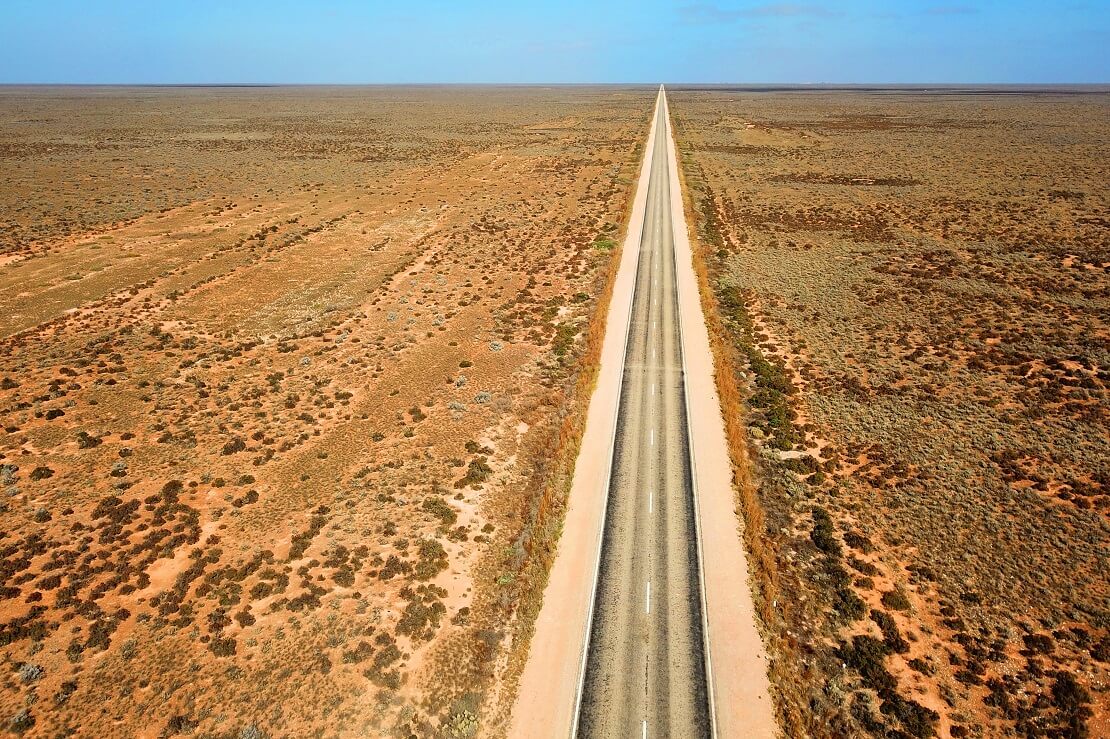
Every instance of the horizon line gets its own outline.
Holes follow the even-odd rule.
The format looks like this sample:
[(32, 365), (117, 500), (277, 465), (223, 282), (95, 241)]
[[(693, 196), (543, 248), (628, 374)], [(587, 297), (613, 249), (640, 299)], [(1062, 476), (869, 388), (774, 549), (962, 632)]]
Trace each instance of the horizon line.
[(0, 87), (259, 87), (415, 87), (448, 86), (462, 87), (497, 86), (532, 87), (553, 86), (608, 86), (631, 87), (665, 86), (669, 85), (717, 87), (721, 86), (780, 87), (1029, 87), (1041, 88), (1062, 87), (1110, 87), (1110, 80), (1102, 82), (1080, 82), (1070, 81), (1036, 82), (944, 81), (915, 82), (909, 81), (871, 81), (857, 82), (837, 81), (815, 82), (775, 81), (664, 81), (591, 81), (587, 82), (547, 81), (512, 82), (508, 81), (479, 81), (469, 82), (447, 81), (349, 82), (250, 82), (246, 81), (138, 82), (119, 81), (105, 82), (70, 82), (0, 81)]

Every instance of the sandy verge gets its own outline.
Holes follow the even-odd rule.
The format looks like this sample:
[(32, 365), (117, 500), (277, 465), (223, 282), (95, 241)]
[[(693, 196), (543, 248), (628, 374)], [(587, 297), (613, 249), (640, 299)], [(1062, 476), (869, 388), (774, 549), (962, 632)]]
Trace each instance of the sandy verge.
[(528, 660), (521, 677), (509, 734), (513, 737), (567, 736), (571, 731), (600, 547), (611, 455), (640, 245), (655, 132), (655, 119), (653, 115), (620, 263), (611, 298), (596, 387), (592, 395), (557, 552), (531, 642)]
[(690, 441), (694, 454), (693, 471), (701, 545), (705, 611), (711, 672), (709, 682), (716, 715), (716, 734), (723, 737), (768, 737), (776, 735), (773, 703), (770, 698), (766, 656), (756, 625), (756, 616), (748, 578), (748, 568), (743, 545), (722, 414), (714, 380), (714, 364), (693, 264), (683, 205), (673, 135), (668, 137), (668, 164), (670, 169), (672, 216), (676, 257), (680, 323), (685, 369)]

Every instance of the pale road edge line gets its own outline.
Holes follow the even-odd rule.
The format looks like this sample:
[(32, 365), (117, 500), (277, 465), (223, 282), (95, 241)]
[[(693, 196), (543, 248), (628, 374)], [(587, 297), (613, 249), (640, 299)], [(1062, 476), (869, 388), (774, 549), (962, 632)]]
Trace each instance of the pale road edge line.
[[(602, 491), (603, 503), (596, 547), (596, 557), (579, 668), (579, 676), (576, 690), (571, 728), (569, 736), (573, 739), (577, 736), (586, 672), (601, 564), (602, 552), (617, 432), (619, 424), (620, 403), (627, 357), (628, 338), (632, 320), (637, 281), (633, 279), (631, 296), (628, 303), (628, 313), (622, 338), (621, 360), (619, 366), (611, 434), (607, 456), (609, 461)], [(648, 139), (649, 144), (654, 142), (654, 138), (658, 133), (656, 123), (663, 98), (661, 85), (653, 110)], [(650, 171), (654, 161), (654, 146), (649, 147), (642, 164), (642, 172), (649, 172), (647, 183), (650, 183)], [(647, 224), (645, 208), (636, 243), (637, 258), (635, 264), (638, 272), (639, 255), (643, 240), (643, 234)], [(645, 202), (647, 187), (645, 183)]]
[[(617, 369), (617, 378), (616, 396), (613, 411), (612, 432), (609, 436), (605, 482), (601, 492), (603, 497), (601, 522), (597, 529), (597, 554), (595, 559), (593, 584), (589, 590), (589, 607), (586, 613), (586, 630), (583, 638), (582, 653), (578, 658), (578, 683), (574, 696), (574, 711), (571, 721), (571, 739), (578, 737), (578, 719), (582, 709), (582, 696), (586, 683), (586, 666), (589, 654), (589, 634), (594, 628), (594, 608), (597, 601), (597, 581), (602, 569), (602, 544), (605, 537), (605, 519), (608, 514), (609, 502), (609, 486), (613, 478), (613, 456), (617, 442), (617, 429), (620, 419), (620, 396), (624, 391), (624, 378), (625, 366), (628, 356), (628, 335), (632, 328), (633, 305), (636, 301), (636, 280), (632, 279), (632, 294), (628, 299), (628, 314), (625, 320), (625, 329), (620, 338), (620, 363)], [(648, 127), (643, 163), (640, 167), (640, 174), (648, 173), (644, 184), (644, 200), (646, 204), (652, 166), (655, 162), (655, 150), (656, 122), (659, 117), (659, 105), (663, 104), (663, 85), (659, 85), (659, 93), (655, 98), (655, 106), (652, 110), (652, 123)], [(638, 272), (640, 247), (644, 242), (644, 231), (647, 226), (647, 206), (640, 218), (639, 229), (632, 223), (632, 230), (636, 234), (636, 260), (630, 260)], [(632, 239), (628, 236), (624, 245), (629, 246)], [(634, 200), (639, 193), (634, 193)]]
[[(682, 301), (676, 296), (679, 312), (678, 328), (683, 381), (683, 404), (687, 430), (687, 443), (692, 497), (694, 509), (695, 535), (702, 633), (704, 667), (710, 726), (710, 737), (717, 738), (717, 721), (715, 703), (715, 690), (709, 636), (708, 612), (703, 564), (704, 558), (702, 542), (696, 460), (693, 442), (693, 429), (690, 409), (688, 380), (689, 376), (686, 364), (686, 349), (681, 317)], [(672, 213), (672, 247), (678, 244), (677, 233), (679, 225), (686, 227), (684, 212)], [(663, 96), (664, 115), (667, 123), (668, 147), (668, 159), (674, 142), (668, 105), (664, 91)], [(672, 188), (681, 189), (680, 181), (671, 182), (669, 177), (668, 198), (673, 211)], [(676, 294), (678, 291), (678, 263), (677, 248), (671, 248), (676, 276)], [(668, 174), (670, 169), (668, 160)]]
[[(747, 553), (739, 532), (743, 522), (737, 515), (731, 457), (727, 446), (723, 413), (715, 383), (716, 368), (701, 298), (701, 289), (693, 267), (693, 247), (688, 233), (677, 158), (677, 148), (670, 123), (669, 106), (664, 95), (663, 103), (668, 125), (667, 157), (671, 178), (677, 185), (671, 190), (672, 220), (680, 311), (679, 317), (688, 428), (699, 555), (699, 576), (702, 580), (703, 631), (706, 648), (707, 693), (711, 702), (711, 730), (724, 736), (769, 737), (780, 735), (771, 698), (766, 649), (759, 632), (749, 583)], [(695, 436), (704, 444), (699, 448), (719, 464), (700, 469), (712, 481), (716, 472), (721, 493), (709, 497), (720, 520), (706, 519), (713, 526), (718, 537), (713, 539), (716, 555), (712, 579), (707, 577), (703, 549), (702, 504), (698, 470), (693, 459), (693, 449), (698, 446)], [(688, 343), (701, 350), (708, 365), (698, 369), (706, 373), (704, 386), (698, 385), (697, 399), (706, 415), (697, 428), (690, 424), (694, 398), (690, 393), (687, 368)], [(728, 654), (730, 669), (718, 675), (712, 672), (711, 657), (714, 645)], [(707, 625), (716, 617), (735, 632), (715, 641)], [(683, 294), (691, 301), (692, 311), (682, 312)], [(716, 583), (718, 592), (712, 593), (706, 585), (707, 578)], [(739, 566), (723, 578), (722, 567)], [(721, 530), (728, 516), (727, 537)], [(684, 253), (684, 262), (677, 259), (680, 247)], [(724, 693), (724, 703), (718, 701), (718, 692)], [(722, 501), (722, 493), (727, 493), (727, 501)]]
[[(611, 294), (596, 383), (590, 395), (581, 445), (575, 464), (563, 522), (548, 580), (509, 718), (507, 735), (515, 739), (546, 739), (567, 734), (578, 717), (571, 709), (576, 706), (581, 666), (573, 657), (580, 640), (588, 638), (593, 619), (586, 619), (593, 605), (600, 559), (600, 544), (604, 531), (603, 510), (608, 500), (608, 488), (599, 488), (599, 483), (610, 474), (612, 449), (605, 458), (606, 446), (614, 446), (620, 399), (617, 390), (623, 382), (633, 298), (640, 257), (640, 245), (646, 211), (659, 107), (658, 94), (649, 121), (648, 134)], [(627, 310), (628, 320), (622, 324), (619, 317)]]
[[(577, 666), (567, 653), (581, 639), (589, 639), (596, 593), (612, 459), (628, 343), (642, 238), (645, 217), (660, 100), (658, 94), (650, 117), (647, 140), (632, 200), (632, 207), (611, 294), (596, 383), (589, 397), (582, 443), (575, 464), (561, 532), (545, 590), (545, 596), (536, 620), (525, 666), (521, 674), (507, 728), (509, 737), (547, 739), (565, 734), (578, 720), (578, 704), (588, 645), (584, 645)], [(607, 458), (597, 452), (608, 436)], [(588, 600), (584, 591), (586, 582), (592, 582)], [(562, 594), (556, 601), (549, 596), (554, 589)], [(627, 310), (627, 318), (622, 326), (619, 316)], [(598, 482), (604, 478), (607, 486), (599, 489)]]

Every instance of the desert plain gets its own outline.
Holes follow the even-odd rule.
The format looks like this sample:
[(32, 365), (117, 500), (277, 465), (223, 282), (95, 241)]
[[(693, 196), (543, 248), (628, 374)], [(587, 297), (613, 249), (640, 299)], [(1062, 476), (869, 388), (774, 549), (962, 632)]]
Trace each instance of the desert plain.
[[(648, 130), (656, 87), (0, 87), (0, 726), (26, 736), (504, 736), (561, 520), (616, 261)], [(1110, 446), (1106, 387), (1110, 376), (1110, 94), (1100, 90), (707, 88), (670, 85), (668, 96), (736, 471), (738, 527), (743, 528), (779, 726), (786, 737), (1101, 737), (1110, 734)]]
[(1110, 417), (1110, 125), (1110, 96), (1105, 89), (800, 89), (669, 87), (687, 190), (725, 359), (724, 373), (744, 403), (733, 419), (747, 437), (752, 480), (741, 480), (749, 546), (782, 729), (789, 736), (1106, 736), (1110, 731)]
[(506, 718), (553, 540), (574, 421), (589, 396), (578, 385), (651, 112), (655, 88), (223, 88), (4, 88), (0, 93), (0, 393), (2, 486), (0, 638), (2, 728), (29, 735), (230, 736), (471, 735), (496, 731)]

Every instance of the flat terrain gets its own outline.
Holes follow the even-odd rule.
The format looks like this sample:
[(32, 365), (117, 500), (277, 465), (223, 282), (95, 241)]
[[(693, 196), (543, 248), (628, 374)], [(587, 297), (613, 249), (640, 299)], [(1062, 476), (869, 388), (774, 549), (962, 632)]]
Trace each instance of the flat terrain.
[(745, 515), (760, 524), (751, 541), (780, 720), (790, 736), (1106, 736), (1110, 670), (1110, 452), (1107, 385), (1110, 380), (1110, 96), (1098, 94), (714, 90), (668, 88), (682, 164), (723, 330), (748, 407), (747, 431), (758, 474), (758, 493)]
[(51, 737), (66, 729), (95, 735), (470, 735), (503, 731), (530, 629), (553, 525), (536, 523), (561, 505), (549, 492), (583, 394), (576, 383), (588, 358), (586, 341), (631, 194), (655, 89), (562, 88), (227, 88), (213, 89), (0, 88), (0, 413), (1, 418), (0, 603), (0, 720), (10, 729)]
[(678, 304), (667, 146), (669, 139), (666, 111), (660, 104), (626, 348), (595, 605), (578, 730), (582, 737), (617, 737), (633, 735), (639, 730), (648, 736), (708, 736), (710, 723), (706, 682), (697, 545)]

